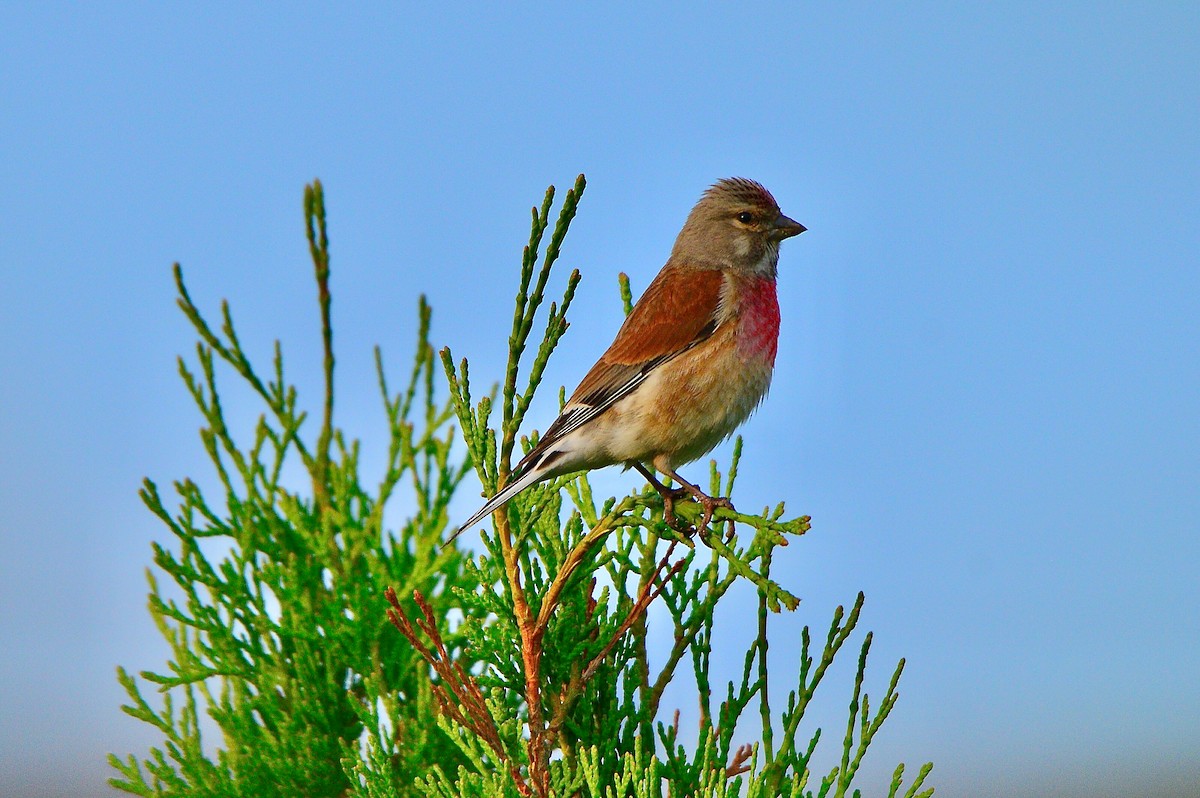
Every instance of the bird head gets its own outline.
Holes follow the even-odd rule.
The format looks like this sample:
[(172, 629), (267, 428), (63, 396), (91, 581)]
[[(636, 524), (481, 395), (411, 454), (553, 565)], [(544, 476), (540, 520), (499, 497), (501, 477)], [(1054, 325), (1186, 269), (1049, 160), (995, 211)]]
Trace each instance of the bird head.
[(701, 268), (729, 269), (743, 273), (774, 277), (778, 261), (779, 243), (784, 239), (806, 231), (804, 226), (782, 214), (773, 196), (760, 183), (744, 178), (727, 178), (719, 181), (709, 188), (693, 208), (675, 243), (671, 258)]

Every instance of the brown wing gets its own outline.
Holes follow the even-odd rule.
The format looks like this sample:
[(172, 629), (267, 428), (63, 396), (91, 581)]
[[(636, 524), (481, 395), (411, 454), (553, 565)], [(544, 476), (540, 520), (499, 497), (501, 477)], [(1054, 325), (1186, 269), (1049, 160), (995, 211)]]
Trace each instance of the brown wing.
[(648, 366), (652, 368), (711, 335), (717, 324), (724, 279), (723, 273), (715, 270), (700, 270), (667, 265), (652, 282), (629, 314), (614, 341), (580, 383), (568, 404), (579, 402), (591, 405), (603, 402), (608, 393), (618, 389), (632, 376)]
[(536, 448), (525, 457), (513, 472), (516, 477), (539, 461), (542, 456), (555, 442), (602, 413), (631, 392), (658, 366), (708, 338), (719, 324), (724, 277), (721, 271), (683, 268), (668, 264), (648, 287), (629, 314), (614, 341), (583, 379), (572, 395), (563, 412), (546, 431)]

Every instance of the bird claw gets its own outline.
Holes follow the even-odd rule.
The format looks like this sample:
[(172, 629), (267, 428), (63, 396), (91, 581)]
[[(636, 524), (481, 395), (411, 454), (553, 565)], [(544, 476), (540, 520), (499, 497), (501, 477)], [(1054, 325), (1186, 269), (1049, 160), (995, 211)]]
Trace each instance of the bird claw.
[[(711, 497), (697, 489), (693, 491), (686, 488), (678, 488), (665, 491), (661, 494), (664, 505), (664, 519), (670, 527), (686, 534), (694, 534), (699, 531), (707, 529), (718, 507), (735, 511), (733, 504), (728, 498), (720, 497)], [(682, 522), (674, 513), (674, 505), (677, 500), (688, 497), (693, 498), (703, 507), (704, 513), (699, 524), (692, 526)], [(731, 518), (726, 538), (732, 537), (734, 529), (734, 524)]]
[(674, 489), (666, 489), (661, 494), (663, 500), (664, 510), (664, 520), (672, 529), (689, 534), (693, 531), (691, 527), (685, 523), (681, 525), (680, 521), (674, 513), (674, 505), (677, 500), (690, 496), (690, 492), (682, 488), (676, 488)]
[[(704, 514), (698, 528), (701, 529), (707, 529), (711, 521), (717, 506), (734, 512), (734, 507), (732, 503), (728, 498), (720, 497), (711, 497), (699, 492), (695, 497), (704, 509)], [(730, 520), (730, 535), (732, 532), (733, 522)]]
[[(655, 478), (654, 474), (639, 462), (633, 461), (629, 464), (638, 470), (646, 479), (663, 500), (663, 517), (668, 526), (681, 533), (688, 535), (695, 534), (699, 531), (706, 531), (718, 506), (735, 512), (734, 507), (729, 498), (708, 496), (699, 487), (688, 482), (672, 472), (667, 473), (682, 486), (669, 489)], [(674, 513), (675, 502), (688, 496), (694, 499), (705, 509), (700, 525), (694, 526), (681, 521)], [(728, 519), (728, 530), (725, 538), (730, 541), (734, 535), (735, 527), (733, 519)]]

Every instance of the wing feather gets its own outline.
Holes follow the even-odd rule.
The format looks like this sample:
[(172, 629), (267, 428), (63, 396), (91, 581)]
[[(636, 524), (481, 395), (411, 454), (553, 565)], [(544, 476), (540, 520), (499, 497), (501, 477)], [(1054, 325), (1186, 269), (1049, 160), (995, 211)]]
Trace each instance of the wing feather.
[(546, 431), (536, 448), (525, 457), (514, 471), (516, 476), (536, 462), (548, 447), (604, 412), (633, 391), (659, 366), (705, 340), (714, 333), (721, 321), (725, 276), (718, 270), (704, 270), (668, 264), (647, 288), (626, 319), (612, 344), (585, 376), (571, 396), (563, 412)]
[(634, 370), (648, 363), (661, 362), (680, 353), (712, 333), (718, 322), (725, 278), (723, 272), (667, 265), (647, 288), (626, 319), (612, 344), (583, 379), (571, 398), (573, 402), (623, 383), (620, 366), (629, 367)]

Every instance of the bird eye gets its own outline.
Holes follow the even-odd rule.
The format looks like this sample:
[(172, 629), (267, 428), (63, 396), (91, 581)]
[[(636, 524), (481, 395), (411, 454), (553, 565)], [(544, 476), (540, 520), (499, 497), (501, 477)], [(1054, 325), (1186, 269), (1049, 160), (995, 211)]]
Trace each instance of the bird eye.
[(750, 212), (743, 211), (736, 216), (737, 220), (744, 224), (748, 224), (752, 221), (753, 217)]

